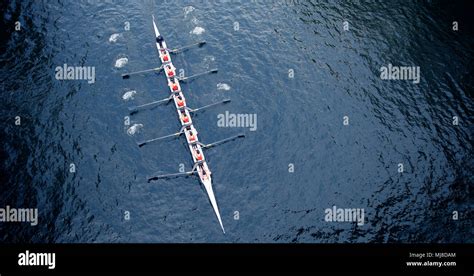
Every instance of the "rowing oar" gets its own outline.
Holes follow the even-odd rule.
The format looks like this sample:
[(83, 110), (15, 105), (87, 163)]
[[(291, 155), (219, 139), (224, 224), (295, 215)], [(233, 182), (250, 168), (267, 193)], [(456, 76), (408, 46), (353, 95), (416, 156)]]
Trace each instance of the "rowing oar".
[(161, 175), (156, 176), (148, 178), (148, 182), (150, 182), (156, 180), (168, 178), (178, 177), (183, 176), (187, 176), (195, 174), (197, 172), (194, 170), (192, 171), (190, 171), (182, 173), (176, 173)]
[(172, 98), (172, 96), (169, 97), (161, 100), (159, 100), (148, 103), (137, 106), (134, 106), (128, 107), (129, 112), (132, 114), (138, 112), (140, 108), (141, 109), (147, 107), (151, 105), (160, 104), (158, 103), (166, 102), (170, 101)]
[(202, 47), (205, 43), (206, 45), (206, 41), (202, 41), (195, 43), (178, 48), (176, 48), (168, 51), (171, 53), (175, 54), (181, 52), (194, 46)]
[(246, 135), (242, 133), (231, 137), (214, 142), (209, 144), (205, 144), (199, 143), (203, 148), (210, 148), (214, 146), (228, 142), (234, 140), (238, 138), (244, 138), (245, 136)]
[(178, 78), (179, 81), (184, 81), (197, 77), (204, 75), (213, 73), (217, 73), (218, 71), (218, 69), (214, 69), (204, 72), (200, 73), (187, 77)]
[(139, 74), (153, 71), (161, 71), (163, 69), (163, 65), (159, 66), (161, 67), (158, 67), (150, 69), (139, 71), (133, 72), (122, 74), (122, 78), (124, 79), (128, 79), (131, 75)]
[(194, 109), (190, 109), (189, 107), (188, 111), (190, 112), (194, 112), (193, 113), (201, 110), (215, 106), (221, 104), (225, 104), (231, 102), (231, 100), (229, 99), (225, 99), (225, 100), (218, 102), (214, 103), (204, 106)]
[(149, 143), (160, 140), (167, 138), (174, 137), (181, 135), (183, 133), (183, 129), (182, 128), (179, 132), (172, 134), (156, 138), (155, 138), (140, 142), (137, 143), (139, 147), (141, 147)]

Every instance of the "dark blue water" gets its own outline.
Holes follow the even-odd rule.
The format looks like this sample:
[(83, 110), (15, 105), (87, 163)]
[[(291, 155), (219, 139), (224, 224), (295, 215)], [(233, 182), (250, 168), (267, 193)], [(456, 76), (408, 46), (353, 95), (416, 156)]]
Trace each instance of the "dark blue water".
[[(473, 100), (474, 29), (471, 4), (430, 1), (393, 2), (241, 1), (135, 1), (16, 1), (1, 4), (2, 37), (0, 78), (2, 90), (0, 134), (0, 206), (39, 208), (39, 224), (33, 227), (23, 223), (0, 223), (0, 237), (3, 242), (402, 242), (473, 242)], [(124, 122), (128, 107), (164, 98), (168, 94), (164, 75), (149, 74), (122, 80), (120, 73), (159, 66), (150, 15), (155, 14), (159, 28), (172, 48), (204, 39), (209, 43), (174, 57), (174, 64), (188, 75), (219, 67), (218, 74), (205, 76), (183, 86), (189, 106), (197, 107), (229, 97), (232, 103), (208, 110), (193, 117), (202, 141), (211, 142), (245, 131), (248, 137), (208, 150), (205, 155), (213, 174), (214, 189), (227, 233), (223, 236), (205, 193), (197, 178), (183, 178), (147, 183), (146, 178), (156, 173), (177, 172), (180, 163), (191, 169), (191, 158), (183, 138), (137, 147), (137, 141), (177, 132), (179, 125), (173, 105), (162, 106), (132, 115), (131, 124), (143, 124), (139, 132), (129, 136)], [(421, 67), (421, 82), (380, 80), (380, 67), (389, 64)], [(54, 68), (66, 64), (76, 66), (95, 66), (96, 82), (55, 80)], [(365, 224), (325, 222), (324, 210), (333, 206), (344, 208), (364, 208)], [(217, 115), (226, 112), (258, 115), (257, 130), (217, 127)], [(124, 101), (121, 96), (128, 90), (137, 90), (133, 100)], [(129, 62), (122, 68), (115, 68), (116, 60), (126, 57)], [(22, 22), (22, 31), (14, 31), (15, 21)], [(459, 21), (459, 31), (452, 31), (453, 20)], [(343, 30), (343, 20), (350, 23), (348, 32)], [(15, 116), (21, 116), (21, 126), (15, 125)], [(343, 125), (343, 116), (349, 116), (349, 126)], [(75, 163), (76, 173), (69, 172), (70, 163)], [(397, 172), (399, 162), (404, 165), (404, 173)], [(453, 125), (453, 115), (458, 117), (459, 125)], [(108, 41), (113, 34), (118, 34), (116, 41)], [(289, 172), (289, 163), (294, 164), (294, 173)], [(458, 219), (453, 221), (453, 211), (458, 211)], [(131, 220), (123, 218), (128, 210)], [(288, 77), (291, 68), (295, 78)]]

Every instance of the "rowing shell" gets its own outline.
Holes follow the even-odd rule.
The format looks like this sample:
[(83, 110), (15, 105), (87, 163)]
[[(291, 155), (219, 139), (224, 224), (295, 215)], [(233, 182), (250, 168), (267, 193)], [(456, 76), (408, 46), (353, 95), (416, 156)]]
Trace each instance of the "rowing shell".
[[(169, 51), (165, 41), (163, 40), (160, 45), (156, 40), (156, 45), (160, 59), (164, 67), (165, 75), (166, 75), (171, 94), (173, 98), (180, 122), (183, 128), (191, 155), (201, 183), (203, 184), (205, 188), (212, 206), (217, 217), (223, 232), (225, 233), (219, 210), (213, 190), (212, 185), (211, 173), (204, 156), (201, 145), (197, 137), (198, 133), (193, 125), (190, 113), (186, 105), (186, 101), (178, 80), (176, 76), (176, 69), (172, 63)], [(156, 39), (161, 35), (156, 24), (154, 16), (152, 16), (153, 25)]]

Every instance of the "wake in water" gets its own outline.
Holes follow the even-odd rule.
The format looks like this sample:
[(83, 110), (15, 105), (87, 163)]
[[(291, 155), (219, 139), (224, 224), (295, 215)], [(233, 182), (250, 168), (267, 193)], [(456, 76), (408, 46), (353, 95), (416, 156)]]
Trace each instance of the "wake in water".
[(128, 62), (128, 58), (124, 57), (117, 59), (115, 63), (115, 67), (118, 68), (123, 68)]
[(132, 136), (139, 132), (140, 129), (143, 128), (143, 124), (134, 124), (127, 130), (127, 134), (131, 136)]
[(132, 90), (125, 92), (122, 97), (123, 100), (126, 101), (133, 100), (134, 98), (134, 96), (137, 92), (135, 90)]
[(227, 91), (231, 89), (230, 85), (229, 85), (225, 83), (218, 83), (217, 85), (217, 89), (219, 90), (223, 90)]
[(195, 10), (196, 9), (192, 6), (187, 6), (183, 8), (184, 12), (184, 13), (185, 19), (187, 15)]
[(113, 34), (109, 37), (109, 41), (110, 43), (114, 43), (118, 41), (117, 40), (121, 37), (121, 34), (115, 33)]
[(205, 31), (205, 29), (201, 27), (198, 26), (194, 28), (190, 33), (191, 34), (200, 35), (204, 33)]

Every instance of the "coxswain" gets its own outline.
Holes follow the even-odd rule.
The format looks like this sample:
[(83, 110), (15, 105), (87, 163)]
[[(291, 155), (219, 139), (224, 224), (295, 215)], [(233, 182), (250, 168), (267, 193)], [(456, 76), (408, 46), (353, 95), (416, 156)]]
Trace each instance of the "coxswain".
[(160, 35), (156, 37), (156, 42), (159, 44), (160, 48), (163, 48), (163, 45), (162, 44), (164, 40), (163, 36)]

